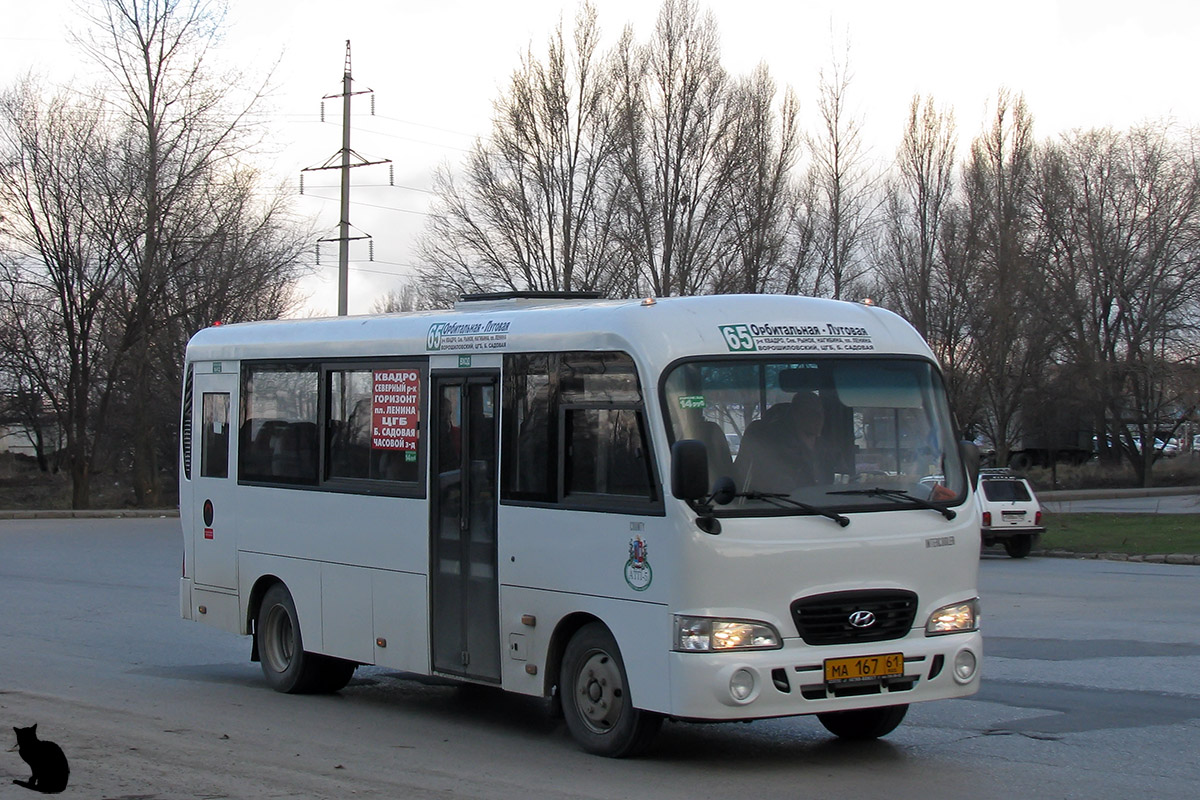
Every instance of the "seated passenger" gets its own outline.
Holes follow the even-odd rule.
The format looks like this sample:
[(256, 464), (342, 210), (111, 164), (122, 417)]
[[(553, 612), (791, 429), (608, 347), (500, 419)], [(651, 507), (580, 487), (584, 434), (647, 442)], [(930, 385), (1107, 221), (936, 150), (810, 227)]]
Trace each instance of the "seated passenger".
[(822, 402), (818, 395), (807, 391), (795, 394), (791, 403), (779, 403), (769, 409), (764, 416), (747, 427), (736, 463), (738, 486), (742, 490), (789, 493), (796, 488), (829, 482), (828, 468), (820, 440), (824, 422)]

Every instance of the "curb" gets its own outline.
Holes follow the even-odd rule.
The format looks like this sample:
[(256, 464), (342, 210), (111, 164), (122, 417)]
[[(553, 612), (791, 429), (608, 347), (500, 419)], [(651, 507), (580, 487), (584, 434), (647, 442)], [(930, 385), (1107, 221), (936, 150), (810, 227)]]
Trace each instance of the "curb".
[(1169, 487), (1134, 488), (1124, 489), (1086, 489), (1037, 491), (1036, 495), (1039, 501), (1060, 502), (1078, 500), (1107, 499), (1115, 499), (1137, 497), (1152, 497), (1190, 495), (1200, 494), (1200, 486), (1173, 486)]
[(1102, 560), (1107, 561), (1178, 565), (1195, 565), (1200, 566), (1200, 555), (1184, 554), (1159, 554), (1133, 555), (1113, 552), (1099, 553), (1079, 553), (1063, 550), (1035, 550), (1029, 555), (1034, 556), (1083, 560)]
[(179, 516), (179, 509), (91, 509), (69, 510), (0, 510), (0, 520), (58, 519), (145, 518), (166, 518)]

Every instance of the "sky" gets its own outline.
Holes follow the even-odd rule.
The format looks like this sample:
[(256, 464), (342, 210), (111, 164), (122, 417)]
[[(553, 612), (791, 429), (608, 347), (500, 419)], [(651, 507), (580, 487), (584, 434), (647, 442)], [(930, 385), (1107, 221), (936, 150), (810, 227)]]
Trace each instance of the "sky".
[[(871, 159), (882, 168), (893, 158), (913, 95), (931, 95), (940, 106), (954, 109), (961, 148), (980, 132), (1000, 88), (1024, 94), (1040, 139), (1078, 128), (1127, 127), (1149, 120), (1171, 119), (1182, 125), (1200, 124), (1196, 44), (1200, 39), (1200, 3), (1193, 0), (991, 0), (700, 0), (717, 20), (725, 69), (742, 76), (764, 61), (779, 85), (792, 87), (800, 101), (802, 126), (815, 129), (818, 76), (849, 43), (850, 107), (860, 121)], [(276, 178), (297, 187), (296, 212), (312, 220), (318, 235), (335, 236), (338, 217), (338, 173), (309, 172), (303, 197), (298, 194), (301, 169), (322, 164), (341, 148), (341, 100), (325, 100), (325, 122), (320, 121), (321, 97), (340, 93), (347, 39), (351, 42), (354, 89), (375, 92), (375, 117), (366, 96), (354, 98), (351, 148), (370, 160), (391, 159), (395, 186), (385, 165), (353, 170), (351, 223), (374, 239), (374, 262), (363, 242), (351, 246), (349, 313), (367, 313), (380, 295), (401, 286), (416, 259), (414, 245), (428, 217), (433, 170), (460, 164), (475, 138), (489, 134), (493, 104), (526, 51), (543, 56), (547, 39), (561, 19), (569, 31), (578, 6), (576, 0), (424, 0), (229, 0), (225, 37), (215, 55), (250, 78), (273, 72), (273, 89), (263, 115), (273, 146), (263, 165)], [(81, 27), (74, 0), (41, 0), (29, 4), (6, 0), (11, 7), (0, 33), (0, 89), (31, 70), (53, 81), (87, 83), (94, 70), (68, 46), (68, 29)], [(657, 0), (594, 0), (607, 46), (630, 24), (640, 42), (649, 39), (660, 6)], [(305, 315), (336, 313), (336, 244), (325, 244), (302, 286)]]

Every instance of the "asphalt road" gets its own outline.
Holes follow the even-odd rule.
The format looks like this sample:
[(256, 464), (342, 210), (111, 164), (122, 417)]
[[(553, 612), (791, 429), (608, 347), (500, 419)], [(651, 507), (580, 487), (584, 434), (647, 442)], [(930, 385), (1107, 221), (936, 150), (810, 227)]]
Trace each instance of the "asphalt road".
[(940, 798), (1193, 798), (1200, 783), (1200, 615), (1196, 614), (1200, 568), (1055, 559), (983, 557), (981, 575), (987, 653), (983, 691), (975, 698), (914, 706), (902, 727), (883, 741), (859, 744), (831, 740), (816, 721), (802, 718), (729, 725), (667, 724), (651, 756), (616, 762), (584, 755), (538, 702), (493, 691), (418, 681), (378, 669), (365, 669), (336, 697), (292, 697), (269, 691), (248, 656), (248, 640), (178, 619), (179, 520), (0, 520), (0, 800), (31, 796), (8, 779), (28, 776), (5, 734), (12, 726), (38, 723), (41, 736), (58, 741), (71, 760), (71, 784), (63, 797), (102, 798), (551, 798), (857, 797), (896, 800)]

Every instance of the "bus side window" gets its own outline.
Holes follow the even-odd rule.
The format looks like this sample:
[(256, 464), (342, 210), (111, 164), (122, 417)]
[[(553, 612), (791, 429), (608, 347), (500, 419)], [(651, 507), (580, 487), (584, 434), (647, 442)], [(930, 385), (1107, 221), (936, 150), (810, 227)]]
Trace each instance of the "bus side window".
[(327, 369), (327, 448), (326, 481), (385, 481), (417, 484), (421, 477), (420, 395), (423, 382), (423, 365), (414, 363), (390, 363), (344, 369), (336, 366)]
[(557, 489), (557, 414), (553, 412), (553, 388), (552, 357), (547, 355), (513, 355), (506, 358), (502, 403), (504, 407), (502, 441), (503, 478), (502, 497), (506, 500), (555, 502)]
[(626, 408), (565, 408), (566, 447), (564, 493), (568, 497), (576, 493), (652, 499), (650, 475), (638, 410)]
[(239, 443), (238, 476), (240, 481), (289, 484), (316, 485), (318, 476), (319, 446), (317, 431), (318, 373), (315, 368), (306, 365), (256, 364), (243, 367), (243, 421)]
[(511, 502), (559, 503), (575, 505), (634, 501), (638, 505), (658, 500), (645, 429), (641, 390), (633, 361), (627, 353), (607, 351), (542, 354), (515, 354), (506, 356), (503, 393), (502, 466), (502, 499)]
[(202, 397), (201, 463), (200, 477), (223, 478), (228, 477), (229, 433), (229, 417), (230, 397), (229, 393), (204, 393)]

